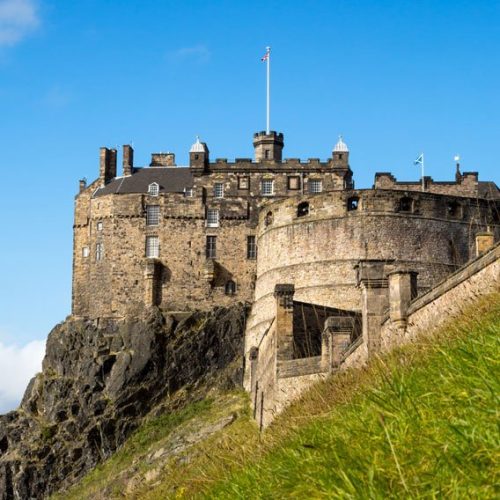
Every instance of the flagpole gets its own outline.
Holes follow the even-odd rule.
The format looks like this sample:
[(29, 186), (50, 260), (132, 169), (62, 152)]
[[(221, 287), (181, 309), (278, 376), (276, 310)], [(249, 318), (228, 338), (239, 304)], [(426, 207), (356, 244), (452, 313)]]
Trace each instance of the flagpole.
[(270, 131), (270, 48), (269, 45), (266, 49), (267, 57), (266, 61), (267, 65), (267, 80), (266, 91), (267, 96), (266, 105), (266, 134), (269, 135)]
[(425, 191), (424, 171), (424, 154), (423, 152), (421, 156), (422, 160), (421, 164), (422, 186), (422, 191)]

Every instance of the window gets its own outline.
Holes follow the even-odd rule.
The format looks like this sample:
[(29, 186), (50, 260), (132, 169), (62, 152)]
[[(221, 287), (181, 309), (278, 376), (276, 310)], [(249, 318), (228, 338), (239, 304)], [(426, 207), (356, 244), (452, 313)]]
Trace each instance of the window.
[(272, 224), (273, 222), (273, 214), (272, 212), (268, 212), (265, 217), (264, 222), (264, 223), (266, 227)]
[(307, 202), (303, 202), (299, 204), (297, 208), (297, 217), (301, 217), (305, 216), (309, 214), (309, 203)]
[(103, 229), (103, 223), (99, 221), (98, 223), (97, 221), (96, 229), (97, 227), (97, 231), (102, 231)]
[(300, 177), (298, 176), (289, 176), (288, 179), (288, 189), (291, 190), (299, 190), (301, 186)]
[(193, 188), (185, 188), (184, 191), (184, 196), (187, 197), (192, 197), (193, 195)]
[(89, 257), (89, 252), (90, 254), (89, 247), (84, 246), (86, 247), (83, 247), (82, 250), (82, 257), (85, 258)]
[(256, 259), (257, 255), (257, 251), (256, 238), (254, 235), (249, 235), (251, 236), (247, 236), (247, 259)]
[(217, 237), (215, 236), (207, 236), (206, 241), (206, 258), (211, 259), (216, 258), (216, 241)]
[(270, 150), (266, 149), (265, 152), (265, 159), (270, 159)]
[(447, 205), (447, 212), (449, 217), (456, 218), (460, 218), (461, 214), (461, 207), (459, 203), (455, 202), (449, 202)]
[(155, 183), (151, 183), (148, 187), (148, 194), (152, 196), (158, 196), (159, 192), (159, 187), (158, 183), (154, 182)]
[(399, 206), (399, 211), (404, 212), (412, 212), (413, 206), (413, 199), (409, 197), (404, 197), (400, 199)]
[(238, 189), (244, 190), (248, 190), (249, 188), (249, 177), (239, 177), (238, 180)]
[(224, 196), (224, 184), (222, 183), (215, 183), (213, 193), (214, 191), (214, 197), (217, 198), (223, 198)]
[(150, 226), (154, 226), (159, 224), (160, 213), (160, 209), (159, 205), (147, 205), (146, 208), (146, 225)]
[(103, 258), (104, 254), (104, 250), (103, 243), (97, 243), (96, 246), (96, 261), (101, 261)]
[(353, 211), (358, 209), (359, 203), (359, 198), (357, 197), (352, 197), (347, 200), (347, 210), (349, 211)]
[(149, 258), (158, 258), (159, 256), (159, 240), (158, 236), (147, 236), (146, 239), (146, 257)]
[(229, 280), (225, 285), (225, 294), (228, 295), (234, 295), (236, 292), (236, 284), (233, 280)]
[(261, 181), (261, 194), (265, 196), (273, 195), (274, 193), (274, 180), (265, 179)]
[(308, 188), (309, 192), (314, 194), (323, 192), (322, 191), (322, 181), (317, 179), (310, 179), (308, 183)]
[(207, 221), (206, 223), (207, 227), (218, 227), (219, 225), (219, 210), (217, 209), (207, 209)]

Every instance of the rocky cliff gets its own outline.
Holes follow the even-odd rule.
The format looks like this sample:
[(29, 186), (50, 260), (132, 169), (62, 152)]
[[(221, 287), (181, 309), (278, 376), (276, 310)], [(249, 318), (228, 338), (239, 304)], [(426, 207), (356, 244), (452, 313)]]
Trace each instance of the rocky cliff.
[(163, 314), (157, 309), (143, 311), (137, 318), (121, 321), (100, 321), (69, 320), (56, 326), (49, 335), (42, 372), (30, 382), (19, 409), (0, 417), (0, 499), (45, 498), (52, 493), (73, 483), (101, 461), (111, 455), (150, 412), (167, 412), (184, 401), (202, 398), (212, 388), (230, 388), (241, 383), (243, 342), (246, 307), (241, 304), (230, 308), (217, 308), (208, 313), (196, 312), (182, 319)]

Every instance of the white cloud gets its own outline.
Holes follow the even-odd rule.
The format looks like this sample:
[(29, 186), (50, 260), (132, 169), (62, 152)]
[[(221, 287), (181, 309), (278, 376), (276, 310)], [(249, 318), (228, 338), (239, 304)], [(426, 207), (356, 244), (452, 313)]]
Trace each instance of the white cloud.
[(211, 56), (210, 50), (204, 45), (195, 45), (197, 46), (180, 48), (176, 50), (172, 51), (167, 54), (168, 59), (172, 61), (193, 61), (199, 63), (205, 63), (209, 61)]
[(37, 0), (0, 0), (0, 46), (5, 45), (13, 45), (23, 39), (27, 34), (38, 26), (40, 21), (38, 15)]
[(14, 346), (7, 346), (0, 342), (0, 415), (16, 408), (19, 404), (29, 381), (37, 372), (41, 371), (42, 360), (45, 352), (45, 341), (32, 341), (22, 347)]

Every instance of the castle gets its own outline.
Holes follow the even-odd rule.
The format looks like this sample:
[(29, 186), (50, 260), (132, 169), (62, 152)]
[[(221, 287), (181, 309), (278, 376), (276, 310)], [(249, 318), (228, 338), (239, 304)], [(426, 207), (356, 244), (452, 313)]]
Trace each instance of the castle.
[[(132, 146), (123, 146), (123, 175), (117, 176), (117, 150), (105, 148), (100, 149), (99, 178), (89, 185), (82, 181), (75, 203), (72, 313), (75, 317), (120, 318), (133, 314), (137, 307), (156, 305), (167, 311), (203, 309), (245, 301), (252, 304), (245, 337), (245, 386), (252, 394), (255, 415), (264, 426), (301, 385), (298, 379), (307, 381), (337, 365), (344, 354), (362, 339), (366, 355), (379, 350), (384, 341), (380, 328), (389, 307), (400, 312), (399, 324), (404, 326), (409, 302), (432, 291), (435, 286), (500, 238), (500, 191), (494, 183), (479, 181), (477, 172), (460, 172), (458, 164), (454, 182), (436, 182), (426, 176), (422, 182), (399, 182), (389, 173), (376, 173), (373, 189), (355, 190), (347, 145), (340, 138), (327, 161), (283, 159), (284, 134), (259, 132), (254, 135), (255, 160), (247, 158), (210, 160), (208, 145), (197, 140), (189, 151), (189, 166), (176, 166), (174, 153), (152, 153), (150, 167), (135, 168)], [(279, 379), (288, 380), (280, 386)]]

